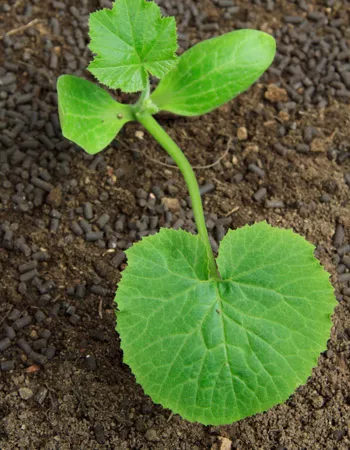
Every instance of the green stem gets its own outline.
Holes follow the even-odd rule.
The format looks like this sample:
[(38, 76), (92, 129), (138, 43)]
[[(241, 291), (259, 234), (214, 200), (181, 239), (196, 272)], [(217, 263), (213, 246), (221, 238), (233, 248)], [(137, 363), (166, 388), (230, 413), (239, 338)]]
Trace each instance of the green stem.
[(147, 80), (147, 84), (145, 89), (142, 92), (138, 100), (134, 106), (135, 107), (137, 111), (143, 111), (145, 101), (149, 98), (150, 94), (150, 84), (149, 80)]
[(181, 150), (177, 145), (160, 125), (150, 114), (135, 112), (136, 118), (158, 142), (173, 159), (179, 168), (184, 178), (188, 188), (191, 199), (194, 216), (198, 232), (206, 247), (209, 260), (209, 267), (210, 275), (217, 280), (218, 276), (218, 273), (205, 222), (201, 198), (198, 183), (192, 168), (189, 162)]

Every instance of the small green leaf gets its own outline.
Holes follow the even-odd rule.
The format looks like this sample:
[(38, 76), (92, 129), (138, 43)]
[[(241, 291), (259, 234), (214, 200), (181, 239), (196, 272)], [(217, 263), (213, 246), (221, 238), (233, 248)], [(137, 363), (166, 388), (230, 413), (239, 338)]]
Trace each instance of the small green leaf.
[(117, 329), (120, 334), (124, 358), (147, 394), (155, 401), (179, 414), (186, 419), (207, 424), (228, 424), (267, 409), (286, 400), (300, 384), (305, 383), (317, 361), (320, 352), (325, 350), (331, 327), (330, 316), (336, 303), (328, 275), (313, 256), (313, 246), (290, 230), (275, 229), (263, 222), (229, 232), (222, 241), (217, 262), (222, 277), (220, 281), (209, 278), (205, 246), (200, 238), (183, 231), (161, 230), (158, 234), (144, 239), (127, 251), (128, 263), (117, 292), (116, 301), (120, 310), (117, 314)]
[(177, 58), (175, 54), (177, 47), (176, 23), (174, 17), (162, 18), (159, 7), (153, 2), (142, 0), (117, 0), (114, 4), (112, 9), (103, 9), (90, 15), (90, 35), (91, 39), (90, 48), (97, 55), (88, 68), (100, 82), (111, 88), (119, 88), (125, 92), (137, 92), (146, 88), (148, 80), (148, 72), (160, 79), (177, 64)]
[(103, 89), (88, 81), (75, 76), (68, 75), (64, 75), (58, 78), (57, 86), (58, 94), (59, 114), (63, 135), (77, 144), (90, 154), (94, 154), (99, 152), (105, 148), (115, 137), (125, 123), (133, 120), (131, 108), (127, 105), (120, 104), (116, 101)]
[(200, 115), (208, 112), (229, 101), (244, 91), (259, 78), (270, 65), (274, 58), (276, 47), (274, 38), (266, 33), (254, 30), (237, 30), (218, 37), (201, 42), (184, 53), (179, 59), (179, 63), (160, 83), (151, 98), (160, 109), (186, 116)]

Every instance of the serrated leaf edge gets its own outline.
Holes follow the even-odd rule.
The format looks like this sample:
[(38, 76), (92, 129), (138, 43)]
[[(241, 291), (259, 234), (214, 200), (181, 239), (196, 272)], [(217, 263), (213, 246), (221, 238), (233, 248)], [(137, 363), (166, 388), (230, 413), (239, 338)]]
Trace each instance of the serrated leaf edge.
[[(89, 31), (90, 42), (88, 46), (95, 55), (87, 68), (100, 83), (112, 89), (119, 89), (126, 93), (134, 93), (143, 90), (147, 87), (148, 72), (157, 77), (152, 70), (148, 67), (149, 63), (140, 61), (139, 67), (143, 69), (142, 73), (143, 85), (138, 89), (130, 89), (126, 83), (127, 82), (117, 83), (112, 85), (108, 85), (101, 80), (100, 76), (96, 74), (95, 70), (92, 66), (99, 60), (98, 52), (91, 49), (91, 44), (92, 38)], [(176, 23), (176, 19), (172, 16), (166, 17), (162, 16), (160, 7), (153, 1), (141, 0), (145, 8), (149, 9), (155, 6), (157, 7), (157, 17), (156, 19), (158, 23), (165, 22), (169, 22), (168, 27), (172, 21), (175, 25), (175, 35), (174, 50), (172, 55), (174, 59), (169, 59), (158, 61), (164, 64), (169, 63), (167, 64), (174, 63), (166, 71), (162, 77), (158, 77), (160, 79), (176, 67), (179, 58), (176, 52), (178, 48), (178, 40)], [(117, 6), (118, 0), (115, 0), (113, 4), (112, 8), (102, 8), (90, 14), (88, 23), (90, 31), (92, 17), (104, 10), (113, 12), (113, 11)]]

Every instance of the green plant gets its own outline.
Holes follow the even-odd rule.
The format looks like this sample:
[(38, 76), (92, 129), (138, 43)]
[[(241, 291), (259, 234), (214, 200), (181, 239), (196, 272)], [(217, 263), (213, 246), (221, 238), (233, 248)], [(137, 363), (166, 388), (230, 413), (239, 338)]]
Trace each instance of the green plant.
[[(145, 238), (127, 251), (128, 265), (123, 274), (116, 296), (118, 308), (117, 325), (125, 360), (146, 392), (157, 402), (190, 420), (208, 424), (227, 424), (267, 409), (285, 400), (297, 387), (305, 382), (321, 351), (325, 349), (331, 325), (330, 319), (335, 303), (329, 276), (313, 256), (314, 247), (294, 232), (271, 227), (265, 222), (228, 232), (220, 244), (219, 255), (215, 260), (209, 241), (197, 182), (190, 164), (180, 149), (153, 117), (161, 109), (185, 116), (204, 114), (232, 99), (256, 81), (272, 62), (275, 52), (275, 41), (271, 36), (255, 30), (239, 30), (197, 44), (180, 57), (176, 56), (176, 27), (174, 18), (162, 18), (157, 4), (143, 0), (117, 0), (112, 8), (94, 12), (90, 18), (90, 48), (96, 55), (88, 68), (100, 81), (111, 88), (131, 92), (142, 91), (138, 103), (131, 105), (119, 104), (103, 89), (83, 79), (66, 75), (58, 79), (59, 111), (63, 134), (92, 154), (99, 152), (111, 142), (125, 123), (135, 120), (141, 123), (175, 161), (183, 175), (190, 193), (198, 235), (193, 235), (181, 230), (162, 229), (158, 234)], [(150, 93), (149, 74), (162, 79), (154, 92)]]

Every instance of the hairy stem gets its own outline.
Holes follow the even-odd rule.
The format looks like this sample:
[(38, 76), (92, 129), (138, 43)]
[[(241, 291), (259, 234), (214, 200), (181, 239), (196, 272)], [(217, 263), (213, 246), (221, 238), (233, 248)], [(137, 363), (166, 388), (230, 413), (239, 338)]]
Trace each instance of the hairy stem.
[(136, 118), (158, 142), (172, 158), (179, 168), (184, 178), (188, 188), (192, 203), (192, 207), (198, 232), (206, 247), (209, 260), (209, 269), (211, 277), (217, 279), (219, 275), (217, 269), (206, 226), (198, 183), (192, 168), (189, 162), (181, 150), (177, 145), (160, 125), (150, 114), (146, 114), (137, 112), (135, 114)]

